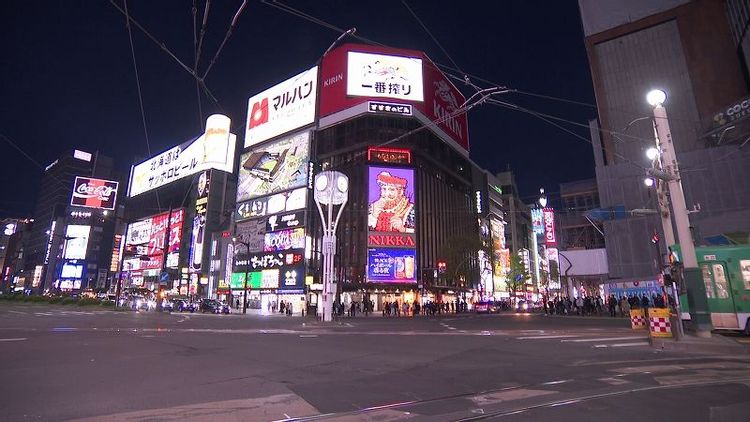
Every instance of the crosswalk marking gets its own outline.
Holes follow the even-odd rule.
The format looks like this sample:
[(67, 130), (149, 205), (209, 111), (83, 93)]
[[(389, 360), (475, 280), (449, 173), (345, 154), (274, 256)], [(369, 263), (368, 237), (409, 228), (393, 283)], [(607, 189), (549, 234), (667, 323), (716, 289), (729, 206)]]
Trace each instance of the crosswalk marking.
[(623, 347), (644, 346), (649, 345), (649, 341), (643, 341), (641, 342), (622, 343), (608, 344), (599, 344), (592, 346), (595, 348), (604, 348)]
[(548, 335), (544, 336), (532, 336), (516, 337), (517, 340), (537, 340), (552, 339), (556, 339), (571, 338), (580, 337), (580, 335)]
[(561, 340), (561, 342), (583, 342), (606, 341), (612, 341), (627, 340), (644, 339), (644, 336), (628, 336), (624, 337), (620, 337), (598, 338), (572, 339)]

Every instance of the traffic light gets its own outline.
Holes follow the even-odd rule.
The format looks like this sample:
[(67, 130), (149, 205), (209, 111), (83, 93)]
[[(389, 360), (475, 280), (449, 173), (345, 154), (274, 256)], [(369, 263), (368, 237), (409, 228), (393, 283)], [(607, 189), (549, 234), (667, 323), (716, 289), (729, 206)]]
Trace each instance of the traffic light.
[(651, 242), (655, 244), (657, 244), (658, 243), (660, 239), (658, 233), (655, 231), (654, 231), (651, 237)]
[(438, 260), (437, 263), (438, 272), (441, 273), (445, 273), (447, 266), (446, 262), (442, 260)]

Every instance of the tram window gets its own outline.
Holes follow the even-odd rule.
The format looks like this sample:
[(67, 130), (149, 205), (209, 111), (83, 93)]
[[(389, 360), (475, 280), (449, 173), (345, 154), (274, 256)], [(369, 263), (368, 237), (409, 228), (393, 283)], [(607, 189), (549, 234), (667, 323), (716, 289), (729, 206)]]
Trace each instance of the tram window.
[(725, 299), (729, 297), (727, 281), (725, 273), (724, 268), (721, 264), (713, 264), (713, 269), (712, 267), (717, 294), (719, 299)]
[(703, 279), (706, 291), (707, 298), (714, 298), (716, 297), (713, 284), (709, 270), (709, 266), (705, 264), (701, 266)]
[(739, 261), (743, 282), (744, 282), (744, 286), (746, 290), (750, 290), (750, 260), (741, 260)]

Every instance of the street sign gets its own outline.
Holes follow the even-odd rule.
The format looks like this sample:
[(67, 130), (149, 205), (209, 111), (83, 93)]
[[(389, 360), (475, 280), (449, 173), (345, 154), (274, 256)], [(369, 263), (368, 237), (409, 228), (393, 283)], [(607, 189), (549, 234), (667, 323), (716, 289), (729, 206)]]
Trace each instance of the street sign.
[(160, 275), (159, 279), (161, 283), (165, 283), (168, 282), (169, 278), (169, 273), (166, 271), (162, 271), (160, 274)]

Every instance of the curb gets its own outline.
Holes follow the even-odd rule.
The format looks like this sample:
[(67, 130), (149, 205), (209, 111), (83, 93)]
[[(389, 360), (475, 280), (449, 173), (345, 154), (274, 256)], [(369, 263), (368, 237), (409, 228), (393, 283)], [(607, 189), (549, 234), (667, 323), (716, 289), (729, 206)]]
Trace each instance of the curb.
[(727, 354), (750, 354), (750, 348), (744, 346), (731, 340), (715, 337), (708, 339), (698, 339), (687, 335), (685, 339), (679, 340), (649, 337), (649, 342), (651, 347), (664, 351), (672, 351), (694, 353)]

